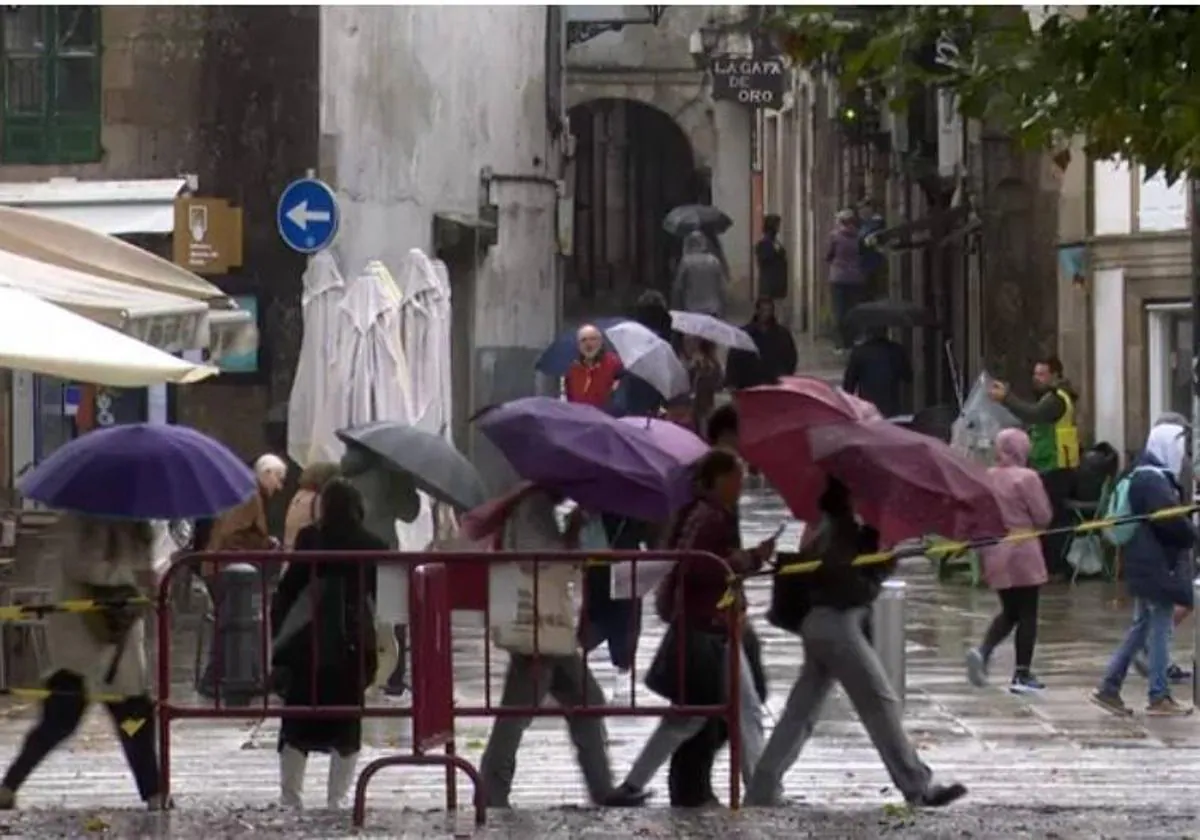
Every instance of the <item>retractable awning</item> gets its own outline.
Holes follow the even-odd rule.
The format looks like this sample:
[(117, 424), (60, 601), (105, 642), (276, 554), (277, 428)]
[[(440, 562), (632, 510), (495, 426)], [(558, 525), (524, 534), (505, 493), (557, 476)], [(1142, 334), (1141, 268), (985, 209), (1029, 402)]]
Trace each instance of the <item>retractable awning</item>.
[(0, 286), (0, 366), (24, 370), (68, 380), (121, 387), (142, 387), (163, 383), (191, 383), (216, 374), (216, 368), (187, 362), (21, 289)]
[(174, 227), (174, 200), (188, 187), (188, 177), (178, 176), (161, 179), (101, 180), (81, 180), (74, 178), (52, 178), (46, 181), (0, 183), (0, 205), (23, 208), (42, 216), (73, 223), (98, 232), (111, 235), (142, 234), (170, 234)]
[(0, 250), (0, 286), (29, 293), (114, 329), (125, 332), (162, 350), (176, 352), (201, 348), (208, 342), (205, 325), (209, 315), (209, 307), (206, 302), (137, 287)]
[[(92, 289), (93, 296), (103, 296), (107, 315), (80, 309), (78, 282), (69, 282), (71, 303), (51, 295), (64, 294), (61, 276), (55, 284), (56, 292), (31, 291), (172, 352), (195, 349), (209, 349), (211, 358), (255, 344), (257, 327), (251, 314), (242, 310), (215, 284), (150, 252), (116, 238), (115, 233), (170, 233), (173, 228), (173, 200), (187, 183), (183, 180), (94, 182), (59, 179), (33, 184), (0, 184), (0, 206), (0, 214), (0, 259), (5, 253), (91, 277), (106, 281), (111, 285)], [(126, 212), (131, 206), (148, 207), (155, 204), (170, 214), (153, 223), (137, 221)], [(198, 309), (184, 306), (183, 301), (204, 304)], [(117, 318), (112, 312), (125, 311), (129, 317)]]

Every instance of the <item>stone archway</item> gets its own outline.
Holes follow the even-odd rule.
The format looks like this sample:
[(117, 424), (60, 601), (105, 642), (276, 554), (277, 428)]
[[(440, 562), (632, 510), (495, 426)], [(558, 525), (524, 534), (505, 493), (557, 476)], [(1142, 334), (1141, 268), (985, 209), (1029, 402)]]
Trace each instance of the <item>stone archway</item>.
[(656, 107), (631, 99), (599, 98), (576, 104), (568, 114), (575, 139), (573, 255), (567, 261), (562, 313), (569, 320), (628, 311), (642, 291), (652, 288), (667, 292), (680, 243), (665, 233), (661, 224), (668, 210), (678, 205), (709, 199), (705, 170), (697, 167), (690, 140), (676, 121)]

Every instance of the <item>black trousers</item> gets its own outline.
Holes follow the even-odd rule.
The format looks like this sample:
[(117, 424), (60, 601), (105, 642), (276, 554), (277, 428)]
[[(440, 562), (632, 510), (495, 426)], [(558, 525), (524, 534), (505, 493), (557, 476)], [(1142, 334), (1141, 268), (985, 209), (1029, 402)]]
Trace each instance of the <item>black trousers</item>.
[[(1075, 469), (1068, 468), (1049, 471), (1041, 474), (1042, 482), (1052, 507), (1052, 520), (1049, 528), (1056, 529), (1069, 527), (1075, 523), (1067, 504), (1072, 495), (1075, 481)], [(1066, 559), (1065, 555), (1071, 536), (1067, 534), (1043, 535), (1040, 540), (1049, 574), (1061, 577), (1069, 577), (1072, 570)]]
[[(712, 772), (717, 753), (728, 743), (728, 724), (724, 718), (710, 718), (700, 731), (676, 750), (669, 764), (668, 787), (671, 807), (698, 808), (718, 802), (712, 783)], [(751, 625), (747, 624), (744, 629), (743, 644), (754, 677), (756, 690), (761, 700), (766, 701), (768, 691), (762, 654), (761, 641)]]
[[(44, 687), (53, 693), (41, 703), (41, 719), (27, 735), (19, 753), (4, 776), (3, 785), (15, 793), (48, 755), (75, 732), (84, 717), (88, 704), (83, 678), (73, 672), (59, 670), (45, 681)], [(154, 705), (148, 696), (143, 695), (116, 703), (105, 704), (113, 721), (117, 736), (134, 776), (140, 797), (144, 801), (160, 793)]]
[(1029, 586), (997, 590), (1001, 605), (1001, 611), (993, 620), (986, 633), (981, 649), (985, 659), (1016, 629), (1015, 646), (1016, 672), (1028, 674), (1031, 667), (1037, 634), (1039, 594), (1040, 586)]

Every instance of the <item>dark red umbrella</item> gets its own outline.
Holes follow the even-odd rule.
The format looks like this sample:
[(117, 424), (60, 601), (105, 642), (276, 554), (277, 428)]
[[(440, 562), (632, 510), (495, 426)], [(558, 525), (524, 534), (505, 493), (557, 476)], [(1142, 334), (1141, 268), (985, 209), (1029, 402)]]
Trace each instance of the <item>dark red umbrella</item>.
[(816, 502), (824, 485), (825, 472), (814, 462), (810, 449), (808, 431), (816, 426), (843, 425), (880, 418), (879, 413), (872, 404), (850, 395), (823, 380), (810, 377), (782, 377), (778, 384), (739, 390), (734, 395), (739, 421), (739, 449), (748, 463), (759, 469), (774, 487), (797, 518), (814, 522), (818, 517)]
[(984, 467), (964, 457), (939, 440), (904, 429), (884, 420), (813, 427), (808, 432), (810, 451), (815, 464), (850, 487), (858, 513), (880, 532), (884, 544), (892, 545), (903, 540), (936, 535), (955, 540), (999, 536), (1006, 532), (997, 495)]

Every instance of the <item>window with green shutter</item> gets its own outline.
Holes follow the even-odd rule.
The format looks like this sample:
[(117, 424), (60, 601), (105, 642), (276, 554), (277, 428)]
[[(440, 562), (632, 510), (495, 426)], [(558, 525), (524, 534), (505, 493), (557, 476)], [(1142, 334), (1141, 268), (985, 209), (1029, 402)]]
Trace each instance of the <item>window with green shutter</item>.
[(100, 8), (89, 6), (7, 6), (0, 8), (0, 27), (2, 31), (4, 89), (2, 123), (0, 130), (0, 163), (59, 164), (95, 162), (101, 159), (100, 134)]

